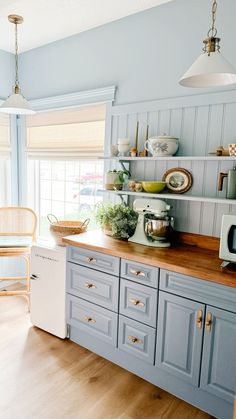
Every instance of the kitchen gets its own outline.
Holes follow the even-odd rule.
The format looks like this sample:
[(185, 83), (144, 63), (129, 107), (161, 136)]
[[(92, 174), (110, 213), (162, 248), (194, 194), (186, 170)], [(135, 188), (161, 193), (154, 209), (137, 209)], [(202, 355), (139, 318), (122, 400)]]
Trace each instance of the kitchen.
[[(56, 27), (48, 23), (58, 9), (58, 25), (62, 25), (65, 2), (58, 1), (49, 6), (48, 15), (42, 23), (36, 19), (37, 14), (44, 13), (39, 7), (32, 11), (28, 1), (23, 1), (20, 8), (5, 5), (2, 10), (11, 52), (6, 52), (8, 47), (0, 44), (3, 75), (1, 97), (6, 98), (11, 90), (14, 77), (14, 49), (13, 28), (7, 20), (8, 14), (15, 12), (24, 16), (24, 23), (18, 27), (19, 45), (25, 42), (24, 51), (19, 54), (19, 80), (22, 91), (37, 114), (26, 116), (11, 116), (11, 144), (1, 143), (1, 152), (5, 157), (0, 160), (2, 189), (1, 206), (27, 206), (35, 210), (38, 220), (37, 235), (50, 237), (47, 216), (51, 212), (63, 220), (90, 220), (87, 232), (65, 240), (68, 246), (51, 249), (51, 244), (38, 243), (32, 249), (31, 272), (31, 318), (27, 312), (27, 300), (18, 296), (1, 296), (4, 384), (1, 402), (2, 418), (50, 418), (55, 415), (60, 418), (207, 417), (232, 418), (235, 390), (235, 265), (220, 267), (223, 260), (234, 262), (235, 244), (234, 232), (223, 239), (222, 258), (218, 258), (223, 214), (232, 222), (223, 231), (232, 231), (236, 217), (234, 171), (235, 157), (229, 155), (229, 144), (235, 144), (236, 136), (233, 122), (236, 104), (235, 85), (220, 84), (213, 88), (210, 82), (201, 88), (182, 87), (178, 81), (202, 51), (202, 42), (212, 24), (212, 5), (216, 2), (177, 0), (162, 2), (149, 0), (145, 8), (136, 2), (104, 2), (104, 8), (94, 1), (92, 9), (70, 2), (71, 32), (56, 36)], [(102, 226), (106, 206), (130, 202), (138, 212), (141, 228), (145, 218), (150, 234), (158, 215), (160, 202), (165, 202), (165, 221), (168, 225), (168, 235), (157, 241), (141, 230), (134, 241), (119, 240), (95, 230), (96, 223), (91, 210), (97, 202), (104, 202), (99, 218)], [(221, 53), (236, 68), (235, 55), (234, 16), (236, 6), (232, 0), (218, 0), (215, 25), (221, 38)], [(34, 312), (49, 322), (54, 318), (61, 318), (70, 339), (60, 339), (32, 325)], [(62, 268), (54, 275), (42, 257), (36, 259), (45, 282), (38, 295), (34, 261), (37, 254), (54, 259), (58, 253)], [(141, 190), (143, 180), (165, 182), (172, 173), (169, 187), (178, 185), (179, 177), (183, 178), (184, 190), (153, 192)], [(161, 155), (155, 150), (153, 137), (163, 142), (163, 133), (165, 141), (178, 138), (178, 148), (175, 155)], [(22, 276), (20, 263), (13, 264), (9, 257), (6, 263), (1, 262), (1, 276)], [(105, 179), (113, 170), (127, 172), (121, 190), (116, 176), (113, 187)], [(51, 39), (27, 26), (35, 17), (38, 28), (51, 27)], [(95, 192), (93, 197), (83, 198), (83, 192), (86, 187)], [(128, 151), (118, 150), (122, 139), (128, 141)], [(90, 13), (94, 20), (90, 27), (85, 25)], [(77, 316), (88, 320), (82, 325)], [(125, 304), (125, 297), (136, 303)], [(7, 123), (3, 116), (1, 124), (4, 128)], [(81, 286), (81, 277), (88, 286)], [(226, 242), (230, 243), (228, 256)]]

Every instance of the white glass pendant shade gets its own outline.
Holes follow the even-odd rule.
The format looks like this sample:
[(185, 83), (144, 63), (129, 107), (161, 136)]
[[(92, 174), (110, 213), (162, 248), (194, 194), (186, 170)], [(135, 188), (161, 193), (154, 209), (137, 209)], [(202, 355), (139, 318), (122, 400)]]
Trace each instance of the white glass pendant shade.
[(209, 56), (206, 52), (200, 55), (188, 70), (182, 77), (178, 82), (183, 86), (188, 87), (199, 88), (210, 87), (225, 86), (236, 83), (236, 71), (226, 59), (222, 55), (219, 51), (209, 53), (211, 54)]
[(25, 98), (19, 93), (12, 93), (0, 107), (0, 112), (2, 112), (10, 114), (15, 114), (30, 115), (35, 113), (35, 111), (30, 108), (29, 104)]
[(31, 108), (29, 104), (20, 91), (18, 73), (18, 40), (17, 33), (18, 25), (23, 23), (23, 17), (15, 14), (10, 14), (8, 17), (9, 22), (15, 24), (15, 84), (13, 89), (13, 93), (4, 101), (0, 107), (0, 112), (11, 114), (22, 115), (30, 115), (36, 113)]

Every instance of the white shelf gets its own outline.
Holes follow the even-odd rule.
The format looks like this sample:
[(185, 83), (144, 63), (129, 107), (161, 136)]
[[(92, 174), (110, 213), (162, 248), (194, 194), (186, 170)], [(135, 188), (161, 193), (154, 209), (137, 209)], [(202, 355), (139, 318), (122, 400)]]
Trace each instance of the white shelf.
[(236, 156), (168, 156), (164, 157), (99, 157), (99, 159), (105, 160), (129, 162), (130, 161), (134, 162), (143, 161), (178, 161), (219, 161), (217, 162), (224, 161), (236, 161)]
[(151, 198), (168, 199), (175, 200), (190, 201), (201, 202), (212, 203), (230, 205), (236, 205), (236, 199), (217, 198), (195, 196), (184, 194), (161, 193), (156, 193), (138, 192), (134, 192), (122, 190), (120, 191), (104, 190), (100, 190), (101, 192), (106, 193), (111, 193), (117, 195), (121, 195)]

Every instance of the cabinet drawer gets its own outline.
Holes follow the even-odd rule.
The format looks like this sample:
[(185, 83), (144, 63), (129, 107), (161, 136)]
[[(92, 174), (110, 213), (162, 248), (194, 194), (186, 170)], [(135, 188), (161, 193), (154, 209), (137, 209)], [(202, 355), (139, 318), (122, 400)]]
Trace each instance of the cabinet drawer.
[(199, 279), (189, 276), (161, 269), (160, 272), (160, 289), (164, 291), (192, 299), (207, 304), (228, 310), (229, 311), (236, 312), (236, 288), (230, 287), (223, 285)]
[(152, 327), (156, 327), (157, 311), (157, 290), (128, 280), (121, 279), (120, 298), (120, 313), (124, 315), (144, 323)]
[(119, 271), (120, 259), (116, 257), (93, 251), (82, 248), (77, 247), (69, 246), (67, 250), (67, 260), (88, 267), (117, 276), (119, 276)]
[(119, 317), (119, 332), (118, 347), (122, 350), (152, 365), (154, 364), (155, 337), (155, 329), (137, 322), (133, 320), (126, 318), (121, 315)]
[(67, 292), (96, 304), (100, 305), (113, 311), (118, 311), (119, 278), (114, 276), (91, 269), (69, 262), (67, 262)]
[(72, 326), (76, 327), (77, 329), (87, 333), (101, 340), (114, 346), (117, 346), (117, 331), (118, 315), (115, 313), (100, 307), (76, 297), (67, 294), (67, 323)]
[(122, 259), (121, 262), (121, 277), (132, 280), (136, 282), (150, 286), (156, 288), (158, 288), (158, 283), (159, 269), (157, 268), (142, 264), (141, 264), (127, 260)]

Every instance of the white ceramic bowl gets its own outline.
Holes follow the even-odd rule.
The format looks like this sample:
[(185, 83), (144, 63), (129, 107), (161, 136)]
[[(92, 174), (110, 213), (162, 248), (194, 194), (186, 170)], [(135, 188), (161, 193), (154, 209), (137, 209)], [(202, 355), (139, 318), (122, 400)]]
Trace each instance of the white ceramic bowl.
[(145, 143), (145, 149), (151, 153), (154, 157), (171, 156), (175, 154), (177, 152), (179, 147), (179, 143), (178, 138), (173, 137), (165, 135), (161, 135), (161, 136), (149, 138)]

